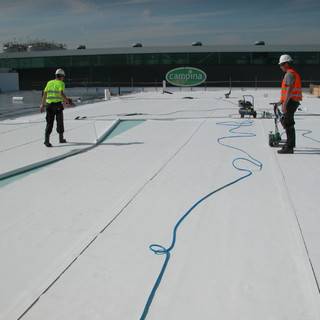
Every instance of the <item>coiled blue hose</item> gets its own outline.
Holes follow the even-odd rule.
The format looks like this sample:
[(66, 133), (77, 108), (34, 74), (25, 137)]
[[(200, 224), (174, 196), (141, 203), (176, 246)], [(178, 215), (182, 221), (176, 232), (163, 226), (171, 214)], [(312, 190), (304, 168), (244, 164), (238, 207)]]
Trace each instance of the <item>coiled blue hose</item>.
[(257, 136), (253, 133), (243, 132), (236, 131), (243, 127), (251, 127), (254, 121), (246, 120), (241, 122), (235, 121), (218, 122), (217, 125), (229, 127), (230, 136), (224, 136), (217, 139), (217, 142), (222, 145), (240, 152), (247, 157), (238, 157), (232, 160), (232, 166), (239, 171), (246, 173), (238, 178), (218, 188), (204, 196), (194, 203), (182, 216), (175, 225), (173, 229), (171, 244), (167, 247), (157, 244), (151, 244), (149, 247), (152, 252), (157, 255), (165, 255), (165, 259), (162, 266), (159, 274), (150, 293), (141, 316), (139, 320), (145, 320), (158, 288), (162, 280), (171, 256), (171, 252), (174, 248), (176, 243), (178, 230), (183, 222), (195, 208), (212, 195), (247, 178), (253, 174), (253, 170), (241, 166), (239, 162), (246, 162), (261, 170), (263, 165), (260, 161), (252, 157), (249, 153), (244, 150), (225, 143), (222, 141), (238, 138), (248, 138)]

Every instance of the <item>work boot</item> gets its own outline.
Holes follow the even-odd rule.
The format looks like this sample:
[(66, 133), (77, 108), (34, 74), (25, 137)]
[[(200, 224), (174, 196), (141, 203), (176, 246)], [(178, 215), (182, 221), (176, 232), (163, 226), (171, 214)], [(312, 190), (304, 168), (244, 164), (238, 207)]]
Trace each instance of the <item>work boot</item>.
[(66, 139), (64, 139), (63, 134), (60, 134), (59, 137), (59, 142), (62, 143), (67, 143)]
[(45, 140), (44, 145), (47, 147), (52, 147), (52, 144), (50, 142), (46, 142)]
[(284, 146), (283, 148), (277, 151), (279, 154), (293, 154), (294, 152), (293, 147)]
[(44, 145), (47, 147), (52, 147), (52, 145), (49, 141), (49, 135), (46, 134), (45, 137)]

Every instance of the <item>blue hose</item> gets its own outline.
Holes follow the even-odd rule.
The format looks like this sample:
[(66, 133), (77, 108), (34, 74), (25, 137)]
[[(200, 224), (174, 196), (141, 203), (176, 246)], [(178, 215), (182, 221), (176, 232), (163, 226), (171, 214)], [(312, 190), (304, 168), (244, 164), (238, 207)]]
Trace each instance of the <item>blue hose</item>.
[(313, 133), (313, 131), (308, 129), (298, 129), (295, 131), (301, 132), (305, 132), (301, 134), (303, 135), (302, 136), (315, 142), (320, 143), (320, 140), (318, 140), (314, 138), (307, 136), (308, 135), (312, 133)]
[[(313, 131), (309, 129), (297, 129), (294, 131), (299, 132), (304, 132), (301, 135), (305, 138), (311, 140), (315, 142), (320, 143), (320, 140), (318, 140), (307, 135), (309, 135), (314, 132)], [(281, 136), (282, 137), (285, 133), (285, 131), (284, 131), (280, 134)]]
[(234, 121), (218, 122), (217, 125), (231, 127), (228, 131), (231, 135), (221, 137), (217, 139), (217, 142), (222, 145), (240, 152), (247, 157), (238, 157), (232, 160), (233, 167), (239, 171), (246, 173), (238, 178), (218, 188), (204, 196), (194, 203), (182, 216), (175, 225), (173, 229), (171, 244), (167, 248), (158, 244), (152, 244), (148, 247), (155, 255), (165, 255), (165, 259), (161, 268), (161, 270), (156, 280), (150, 293), (141, 316), (140, 320), (146, 319), (149, 309), (152, 304), (155, 295), (164, 275), (171, 256), (171, 252), (174, 248), (176, 243), (178, 230), (183, 222), (196, 207), (212, 195), (245, 179), (252, 175), (254, 171), (240, 166), (240, 162), (246, 162), (258, 168), (258, 170), (262, 170), (262, 163), (258, 160), (252, 157), (249, 153), (244, 150), (222, 142), (225, 140), (239, 138), (248, 138), (257, 136), (254, 133), (240, 132), (236, 131), (243, 127), (251, 127), (254, 121), (246, 120), (240, 122)]

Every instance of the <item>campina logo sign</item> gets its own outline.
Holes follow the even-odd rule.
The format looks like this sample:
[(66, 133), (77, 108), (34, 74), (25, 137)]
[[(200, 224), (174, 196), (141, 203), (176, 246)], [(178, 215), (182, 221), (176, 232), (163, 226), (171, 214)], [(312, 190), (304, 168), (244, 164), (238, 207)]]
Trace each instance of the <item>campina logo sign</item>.
[(206, 81), (207, 76), (205, 72), (200, 69), (192, 67), (181, 67), (170, 70), (166, 75), (166, 80), (171, 84), (177, 86), (196, 86), (201, 84)]

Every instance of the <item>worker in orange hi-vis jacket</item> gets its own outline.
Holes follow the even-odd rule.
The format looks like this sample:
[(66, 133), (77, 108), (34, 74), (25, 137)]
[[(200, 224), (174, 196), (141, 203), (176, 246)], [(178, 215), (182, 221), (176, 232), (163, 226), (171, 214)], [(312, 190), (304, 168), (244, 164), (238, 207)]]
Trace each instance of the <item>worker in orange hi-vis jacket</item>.
[(302, 85), (301, 78), (299, 74), (292, 66), (293, 59), (289, 55), (285, 54), (280, 56), (279, 62), (280, 68), (285, 74), (282, 82), (281, 91), (281, 98), (279, 104), (281, 104), (283, 116), (281, 120), (282, 125), (286, 132), (287, 137), (287, 141), (281, 150), (277, 150), (279, 154), (290, 154), (294, 153), (294, 149), (296, 145), (295, 131), (295, 127), (294, 114), (299, 106), (302, 99)]

